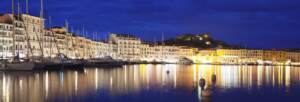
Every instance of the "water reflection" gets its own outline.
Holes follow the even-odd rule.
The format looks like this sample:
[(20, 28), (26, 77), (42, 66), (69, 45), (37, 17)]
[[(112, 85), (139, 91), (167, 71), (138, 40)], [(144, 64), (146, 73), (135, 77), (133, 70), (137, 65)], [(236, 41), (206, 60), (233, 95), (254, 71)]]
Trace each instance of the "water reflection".
[[(299, 85), (300, 79), (300, 68), (277, 66), (276, 67), (270, 66), (233, 66), (203, 65), (130, 65), (122, 68), (108, 69), (92, 68), (88, 68), (83, 71), (63, 71), (55, 72), (57, 71), (33, 72), (0, 72), (0, 96), (1, 102), (36, 102), (62, 100), (66, 101), (74, 99), (74, 97), (82, 97), (93, 94), (100, 93), (105, 91), (110, 96), (115, 96), (131, 94), (138, 94), (144, 90), (151, 90), (166, 91), (170, 90), (183, 89), (189, 92), (195, 92), (199, 101), (211, 101), (210, 96), (203, 96), (203, 94), (207, 95), (207, 92), (212, 93), (216, 90), (221, 92), (230, 89), (238, 88), (247, 89), (270, 87), (284, 88), (287, 93), (289, 93), (291, 85)], [(206, 83), (203, 89), (199, 86), (199, 81), (202, 77)]]

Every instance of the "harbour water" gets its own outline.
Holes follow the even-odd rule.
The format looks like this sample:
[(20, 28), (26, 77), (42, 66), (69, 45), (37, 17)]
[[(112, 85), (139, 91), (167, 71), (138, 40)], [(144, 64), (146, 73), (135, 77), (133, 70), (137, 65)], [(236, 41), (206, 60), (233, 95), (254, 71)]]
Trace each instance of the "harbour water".
[[(0, 102), (254, 102), (299, 102), (300, 92), (300, 67), (278, 66), (242, 66), (220, 65), (150, 65), (145, 65), (127, 65), (120, 68), (112, 68), (108, 69), (102, 68), (86, 68), (83, 70), (46, 71), (38, 71), (34, 72), (28, 71), (22, 71), (0, 72)], [(204, 88), (199, 87), (199, 79), (205, 79), (206, 83)], [(207, 92), (212, 93), (209, 96), (203, 95)]]

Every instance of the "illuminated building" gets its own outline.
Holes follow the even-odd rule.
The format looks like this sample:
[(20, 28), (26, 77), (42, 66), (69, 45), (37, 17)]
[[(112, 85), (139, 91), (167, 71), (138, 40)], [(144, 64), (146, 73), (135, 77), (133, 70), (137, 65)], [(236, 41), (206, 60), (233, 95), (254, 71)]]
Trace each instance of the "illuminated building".
[(287, 61), (294, 62), (299, 62), (300, 60), (300, 53), (294, 52), (278, 51), (268, 50), (264, 50), (244, 49), (218, 49), (212, 50), (214, 49), (210, 50), (199, 50), (197, 54), (197, 55), (192, 58), (195, 63), (204, 63), (223, 64), (277, 64), (282, 65), (286, 64)]
[[(12, 14), (2, 14), (4, 15), (0, 15), (1, 34), (2, 38), (1, 41), (3, 41), (3, 46), (2, 46), (4, 50), (3, 56), (8, 57), (12, 57), (13, 55), (12, 51), (15, 50), (14, 55), (20, 55), (18, 56), (22, 58), (26, 57), (27, 53), (26, 47), (27, 47), (26, 37), (25, 30), (25, 26), (21, 15), (16, 15), (15, 14), (14, 19)], [(13, 38), (16, 41), (14, 42), (13, 43)], [(11, 47), (15, 44), (14, 48)], [(5, 44), (9, 42), (11, 44)], [(5, 51), (9, 51), (9, 52), (5, 52)], [(10, 51), (9, 50), (10, 48)]]
[(13, 27), (12, 22), (10, 18), (11, 18), (11, 16), (6, 14), (7, 15), (1, 15), (0, 18), (0, 38), (1, 36), (0, 41), (0, 51), (1, 59), (5, 59), (13, 57), (12, 56), (12, 51), (13, 43), (12, 45), (13, 39), (12, 35), (13, 33)]
[(25, 26), (23, 21), (21, 17), (21, 15), (17, 15), (15, 16), (14, 25), (15, 25), (14, 27), (14, 31), (15, 35), (14, 33), (15, 47), (15, 55), (17, 55), (21, 58), (23, 58), (27, 56), (28, 50), (26, 48), (28, 44), (27, 40), (26, 39), (26, 34), (25, 30), (26, 26)]
[(84, 38), (86, 37), (76, 36), (75, 44), (76, 48), (75, 46), (76, 50), (75, 49), (76, 53), (76, 58), (82, 59), (81, 58), (85, 59), (89, 59), (93, 57), (92, 54), (92, 49), (91, 51), (92, 47), (91, 49), (92, 45), (92, 41), (88, 39)]
[(148, 44), (141, 44), (140, 48), (141, 54), (140, 55), (140, 59), (143, 61), (151, 61), (152, 56), (151, 55), (153, 51), (150, 49), (150, 45)]
[(110, 34), (109, 41), (110, 44), (115, 44), (117, 47), (117, 51), (116, 53), (118, 58), (116, 59), (119, 59), (127, 61), (135, 61), (139, 60), (140, 55), (140, 51), (141, 41), (140, 39), (134, 36), (130, 35), (114, 34)]
[(287, 52), (283, 51), (270, 50), (266, 50), (265, 52), (264, 50), (264, 60), (271, 62), (283, 62), (287, 61), (287, 60), (286, 56)]
[[(163, 44), (160, 45), (142, 42), (140, 38), (132, 35), (118, 34), (111, 33), (107, 42), (92, 40), (74, 33), (70, 33), (67, 27), (52, 27), (48, 29), (44, 29), (44, 19), (26, 14), (17, 15), (13, 17), (12, 14), (2, 14), (0, 17), (0, 52), (1, 58), (11, 59), (13, 55), (18, 55), (22, 58), (27, 57), (32, 58), (39, 57), (50, 58), (57, 57), (57, 54), (63, 54), (72, 59), (89, 59), (109, 57), (119, 60), (128, 61), (133, 61), (160, 62), (177, 63), (183, 59), (189, 59), (196, 63), (221, 64), (270, 64), (287, 65), (299, 64), (300, 60), (300, 52), (293, 52), (273, 50), (240, 49), (208, 49), (206, 50), (182, 46), (167, 46)], [(210, 39), (209, 33), (201, 36), (195, 37), (200, 40), (204, 40), (204, 44), (211, 45), (212, 41), (205, 41)]]
[(192, 60), (196, 63), (203, 63), (207, 64), (218, 63), (218, 58), (216, 50), (199, 50), (195, 56), (193, 56)]
[(194, 55), (195, 57), (196, 53), (197, 49), (195, 48), (188, 47), (182, 46), (177, 46), (178, 51), (177, 54), (180, 58), (181, 57), (192, 59)]
[(43, 48), (44, 53), (44, 57), (48, 58), (52, 57), (50, 58), (56, 57), (59, 52), (57, 51), (59, 50), (57, 46), (58, 46), (56, 43), (56, 39), (54, 34), (55, 33), (50, 30), (46, 29), (44, 35), (44, 41), (43, 45), (44, 49)]
[(58, 52), (68, 56), (70, 50), (69, 49), (69, 44), (70, 42), (68, 38), (69, 38), (67, 34), (67, 30), (65, 28), (59, 27), (53, 27), (52, 29), (51, 27), (51, 31), (54, 33), (55, 39), (57, 41), (53, 42), (57, 45), (57, 49), (60, 51)]
[(288, 61), (292, 62), (293, 62), (295, 63), (290, 63), (288, 62), (288, 64), (296, 65), (300, 65), (300, 53), (298, 52), (288, 52), (286, 55), (286, 56), (288, 60)]
[(43, 47), (42, 46), (44, 31), (44, 19), (39, 17), (36, 17), (31, 15), (25, 14), (21, 14), (21, 18), (24, 24), (25, 24), (25, 29), (26, 27), (25, 33), (26, 33), (28, 37), (27, 36), (29, 43), (29, 49), (33, 52), (28, 55), (34, 57), (38, 57), (42, 56), (43, 52), (42, 54)]

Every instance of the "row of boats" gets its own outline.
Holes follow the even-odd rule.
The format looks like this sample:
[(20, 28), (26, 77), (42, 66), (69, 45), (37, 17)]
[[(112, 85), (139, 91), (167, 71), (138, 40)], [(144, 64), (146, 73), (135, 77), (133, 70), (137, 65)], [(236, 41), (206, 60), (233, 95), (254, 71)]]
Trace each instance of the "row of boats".
[(11, 71), (22, 71), (39, 70), (57, 70), (67, 68), (83, 68), (85, 65), (87, 61), (83, 60), (68, 60), (59, 62), (52, 61), (54, 62), (34, 61), (16, 61), (10, 62), (6, 61), (2, 61), (1, 64), (0, 70)]
[[(53, 49), (51, 46), (51, 50), (56, 49), (57, 50), (59, 54), (54, 58), (43, 58), (45, 57), (43, 53), (43, 41), (44, 41), (42, 37), (39, 38), (40, 34), (34, 31), (33, 30), (33, 34), (37, 37), (37, 42), (38, 42), (41, 55), (39, 58), (33, 58), (31, 57), (35, 57), (31, 47), (31, 43), (30, 39), (26, 39), (27, 45), (28, 46), (30, 46), (25, 49), (28, 51), (27, 55), (26, 55), (28, 59), (23, 59), (19, 58), (19, 52), (20, 52), (18, 47), (15, 48), (16, 44), (16, 39), (12, 40), (13, 47), (12, 48), (12, 52), (14, 58), (7, 58), (2, 55), (2, 60), (0, 57), (0, 70), (9, 70), (7, 71), (14, 70), (22, 71), (33, 70), (42, 70), (63, 69), (67, 68), (74, 69), (82, 68), (85, 66), (104, 66), (108, 67), (113, 66), (118, 66), (123, 65), (117, 61), (109, 59), (108, 60), (104, 58), (100, 59), (85, 60), (83, 59), (72, 59), (68, 58), (62, 54), (60, 52), (60, 47), (58, 46), (56, 38), (54, 34), (50, 35), (55, 39), (50, 42), (54, 44)], [(17, 27), (14, 22), (18, 20), (22, 20), (21, 14), (19, 8), (18, 10), (18, 14), (14, 13), (15, 9), (14, 5), (14, 0), (12, 0), (12, 23), (12, 36), (14, 39), (16, 34), (16, 30), (15, 28)], [(24, 20), (24, 26), (25, 36), (29, 38), (29, 33), (30, 29), (26, 28), (29, 26), (28, 20)], [(66, 33), (67, 35), (69, 25), (66, 22)], [(44, 10), (42, 10), (41, 14), (40, 19), (43, 19)], [(45, 33), (42, 29), (41, 34), (43, 35)], [(72, 40), (71, 42), (73, 46), (75, 42)], [(44, 25), (39, 25), (41, 29)], [(50, 20), (48, 24), (52, 24)], [(1, 50), (4, 50), (3, 46)], [(75, 54), (79, 54), (77, 53), (75, 52)]]
[(0, 70), (9, 71), (22, 71), (41, 70), (52, 70), (71, 69), (82, 69), (85, 67), (120, 67), (124, 64), (120, 62), (112, 59), (111, 58), (93, 59), (88, 60), (80, 59), (70, 59), (63, 57), (59, 57), (61, 58), (51, 59), (47, 59), (37, 60), (29, 59), (31, 60), (18, 59), (18, 58), (11, 61), (5, 60), (7, 61), (1, 61), (0, 64)]

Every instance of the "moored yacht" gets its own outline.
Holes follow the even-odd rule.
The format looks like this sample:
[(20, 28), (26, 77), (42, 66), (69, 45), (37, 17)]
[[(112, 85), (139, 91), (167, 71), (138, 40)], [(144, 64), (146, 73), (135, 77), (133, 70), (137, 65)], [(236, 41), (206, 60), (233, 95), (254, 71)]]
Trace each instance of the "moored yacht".
[(14, 70), (17, 71), (26, 71), (35, 70), (33, 69), (37, 68), (36, 63), (23, 59), (21, 59), (17, 56), (11, 61), (3, 61), (1, 67), (2, 67), (1, 70), (14, 71)]

